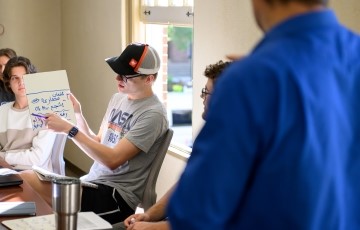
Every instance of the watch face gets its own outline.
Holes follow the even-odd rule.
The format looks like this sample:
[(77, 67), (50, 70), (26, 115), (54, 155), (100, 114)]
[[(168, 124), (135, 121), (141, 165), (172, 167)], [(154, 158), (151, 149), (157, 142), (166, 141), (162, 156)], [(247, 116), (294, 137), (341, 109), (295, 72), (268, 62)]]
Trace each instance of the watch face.
[(69, 132), (68, 137), (73, 138), (78, 132), (78, 128), (74, 126)]

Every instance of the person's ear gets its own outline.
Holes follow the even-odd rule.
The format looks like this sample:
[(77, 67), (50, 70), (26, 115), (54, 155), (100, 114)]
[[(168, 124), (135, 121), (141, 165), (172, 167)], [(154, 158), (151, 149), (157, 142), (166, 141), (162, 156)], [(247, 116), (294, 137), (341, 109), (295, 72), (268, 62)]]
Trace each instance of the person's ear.
[(146, 83), (148, 84), (152, 84), (153, 83), (155, 79), (154, 75), (148, 75), (146, 78)]

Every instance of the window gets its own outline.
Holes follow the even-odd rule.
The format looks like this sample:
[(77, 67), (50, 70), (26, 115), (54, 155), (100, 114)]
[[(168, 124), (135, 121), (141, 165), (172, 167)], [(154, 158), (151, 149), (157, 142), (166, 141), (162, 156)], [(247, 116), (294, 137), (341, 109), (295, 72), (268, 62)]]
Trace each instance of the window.
[(141, 15), (140, 19), (143, 25), (141, 27), (143, 37), (145, 42), (150, 44), (156, 48), (162, 58), (162, 68), (159, 73), (158, 78), (154, 87), (154, 91), (164, 103), (167, 109), (169, 122), (171, 127), (174, 131), (172, 142), (178, 145), (192, 147), (192, 96), (193, 92), (192, 85), (192, 64), (193, 16), (192, 11), (193, 1), (177, 0), (170, 1), (164, 0), (152, 1), (148, 0), (141, 1)]

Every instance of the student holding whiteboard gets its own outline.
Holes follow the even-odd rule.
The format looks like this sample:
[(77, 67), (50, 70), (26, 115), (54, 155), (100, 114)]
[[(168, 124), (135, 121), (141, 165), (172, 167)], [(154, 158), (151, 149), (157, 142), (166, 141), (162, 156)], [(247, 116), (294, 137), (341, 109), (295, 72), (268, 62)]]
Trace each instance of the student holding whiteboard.
[(6, 65), (4, 72), (4, 80), (5, 86), (8, 90), (13, 92), (15, 96), (15, 101), (0, 106), (0, 157), (2, 158), (8, 163), (19, 169), (31, 169), (32, 165), (36, 165), (52, 172), (51, 152), (56, 135), (57, 134), (51, 131), (42, 129), (33, 129), (32, 119), (40, 119), (31, 116), (29, 110), (23, 78), (23, 75), (37, 72), (35, 67), (28, 58), (18, 56), (10, 59)]
[[(149, 173), (151, 164), (161, 146), (162, 137), (168, 129), (168, 123), (165, 109), (160, 101), (151, 89), (160, 68), (160, 58), (156, 50), (148, 44), (133, 43), (127, 46), (120, 56), (110, 58), (105, 60), (115, 73), (114, 79), (119, 92), (114, 94), (109, 103), (97, 135), (90, 129), (81, 111), (81, 107), (78, 101), (72, 96), (77, 125), (68, 120), (62, 118), (56, 114), (47, 114), (48, 118), (46, 120), (48, 128), (58, 132), (66, 133), (80, 149), (95, 161), (88, 174), (82, 179), (97, 184), (98, 188), (83, 187), (81, 205), (81, 211), (92, 211), (112, 224), (120, 222), (135, 212), (136, 206), (140, 203), (145, 187), (145, 182)], [(46, 192), (44, 188), (39, 191), (42, 196)], [(32, 185), (37, 182), (31, 181)], [(43, 197), (47, 200), (50, 198)]]

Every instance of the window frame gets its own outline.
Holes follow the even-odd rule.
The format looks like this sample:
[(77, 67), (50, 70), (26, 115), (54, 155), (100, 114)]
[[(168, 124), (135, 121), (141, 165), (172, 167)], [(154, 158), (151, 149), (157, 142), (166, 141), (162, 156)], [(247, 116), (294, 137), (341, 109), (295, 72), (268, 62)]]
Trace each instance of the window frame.
[[(141, 40), (145, 40), (145, 25), (148, 24), (171, 25), (178, 26), (184, 26), (193, 28), (193, 15), (194, 17), (193, 8), (193, 1), (183, 1), (183, 6), (174, 6), (173, 1), (168, 1), (168, 6), (160, 6), (158, 1), (148, 1), (142, 0), (140, 4), (139, 10), (140, 16), (139, 15), (140, 30)], [(172, 141), (169, 150), (181, 156), (186, 158), (191, 154), (192, 148), (180, 143), (177, 143)], [(193, 130), (193, 123), (190, 128)], [(191, 77), (193, 77), (193, 73), (191, 73)], [(195, 94), (194, 90), (192, 94)]]

